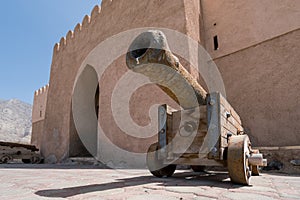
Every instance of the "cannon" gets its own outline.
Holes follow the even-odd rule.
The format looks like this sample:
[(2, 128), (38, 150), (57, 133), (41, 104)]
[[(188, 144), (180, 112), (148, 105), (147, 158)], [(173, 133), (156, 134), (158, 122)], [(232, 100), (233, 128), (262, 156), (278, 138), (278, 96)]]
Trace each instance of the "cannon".
[(23, 163), (29, 163), (36, 164), (41, 163), (43, 159), (41, 155), (38, 153), (36, 153), (40, 150), (33, 145), (8, 142), (0, 141), (0, 164), (8, 163), (9, 162), (14, 160), (15, 159), (21, 159)]
[(240, 117), (226, 99), (218, 92), (207, 93), (197, 81), (182, 65), (177, 57), (170, 50), (166, 37), (163, 32), (156, 30), (149, 30), (138, 35), (131, 44), (126, 55), (126, 63), (128, 68), (133, 71), (144, 75), (157, 85), (169, 96), (180, 105), (182, 109), (176, 110), (167, 105), (161, 105), (158, 109), (158, 141), (150, 146), (147, 153), (147, 164), (148, 168), (153, 175), (157, 177), (168, 177), (172, 176), (176, 169), (176, 165), (190, 165), (195, 172), (201, 170), (206, 166), (222, 166), (227, 167), (231, 181), (238, 184), (249, 185), (251, 176), (259, 175), (259, 166), (266, 166), (267, 162), (259, 152), (259, 150), (252, 148), (250, 140), (243, 127)]

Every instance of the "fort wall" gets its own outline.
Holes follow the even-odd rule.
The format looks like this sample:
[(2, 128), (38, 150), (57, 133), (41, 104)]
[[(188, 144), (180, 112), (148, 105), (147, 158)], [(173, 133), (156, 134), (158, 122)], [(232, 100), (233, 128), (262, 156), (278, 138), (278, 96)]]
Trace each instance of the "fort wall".
[[(300, 6), (299, 2), (292, 0), (275, 1), (269, 0), (253, 0), (249, 1), (245, 0), (213, 0), (215, 1), (207, 0), (201, 0), (204, 19), (205, 39), (205, 45), (207, 50), (214, 59), (240, 50), (284, 34), (299, 28), (300, 26), (300, 20), (295, 20), (300, 18)], [(214, 36), (218, 36), (219, 47), (217, 51), (214, 50)]]
[(46, 107), (47, 99), (48, 95), (49, 85), (47, 85), (35, 91), (34, 96), (34, 100), (32, 112), (32, 132), (31, 143), (37, 146), (40, 148), (42, 141), (42, 135), (44, 128), (44, 122), (46, 111)]
[[(92, 49), (101, 42), (110, 37), (118, 33), (135, 28), (144, 27), (160, 27), (173, 29), (186, 34), (185, 13), (183, 0), (166, 0), (162, 1), (158, 0), (153, 1), (135, 0), (117, 1), (103, 0), (101, 7), (97, 6), (92, 11), (91, 17), (85, 16), (81, 24), (78, 24), (73, 31), (69, 32), (66, 37), (61, 39), (60, 43), (55, 45), (51, 69), (50, 82), (51, 86), (49, 90), (48, 97), (45, 123), (44, 127), (42, 152), (45, 157), (56, 157), (58, 161), (63, 160), (69, 156), (69, 148), (75, 144), (70, 144), (70, 135), (72, 135), (70, 127), (74, 127), (71, 117), (71, 101), (73, 88), (75, 79), (78, 69), (83, 61)], [(130, 141), (132, 138), (123, 133), (116, 125), (111, 115), (110, 106), (110, 97), (112, 93), (113, 87), (118, 79), (127, 69), (125, 62), (125, 57), (121, 57), (112, 64), (106, 74), (111, 74), (106, 79), (105, 74), (101, 80), (105, 80), (100, 85), (100, 102), (101, 114), (99, 118), (100, 123), (105, 124), (109, 127), (104, 127), (106, 134), (111, 140), (122, 148), (129, 148), (130, 151), (146, 151), (148, 144), (154, 142), (155, 136), (143, 142), (139, 140)], [(163, 94), (158, 88), (154, 89), (152, 88), (145, 92), (148, 97), (155, 96), (159, 99)], [(145, 102), (146, 106), (152, 99), (147, 97)]]
[(300, 59), (297, 52), (300, 52), (300, 29), (291, 32), (264, 42), (223, 57), (214, 59), (221, 72), (225, 83), (228, 99), (240, 115), (244, 125), (251, 138), (253, 145), (258, 146), (286, 146), (299, 145), (300, 137), (300, 126), (299, 122), (300, 118), (300, 95), (299, 91), (300, 87), (299, 83), (300, 71), (299, 67)]

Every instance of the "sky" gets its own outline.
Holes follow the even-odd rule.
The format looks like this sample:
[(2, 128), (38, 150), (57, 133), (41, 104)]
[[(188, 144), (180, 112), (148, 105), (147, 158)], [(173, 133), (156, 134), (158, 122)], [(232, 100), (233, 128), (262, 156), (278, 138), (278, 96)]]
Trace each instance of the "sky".
[(28, 103), (33, 104), (34, 91), (49, 83), (49, 79), (53, 48), (55, 44), (60, 41), (61, 37), (65, 37), (69, 30), (73, 30), (77, 23), (81, 23), (87, 13), (89, 16), (94, 6), (101, 4), (101, 0), (2, 0), (0, 6), (0, 20), (1, 18), (0, 28), (0, 99), (8, 100), (11, 99), (18, 99)]

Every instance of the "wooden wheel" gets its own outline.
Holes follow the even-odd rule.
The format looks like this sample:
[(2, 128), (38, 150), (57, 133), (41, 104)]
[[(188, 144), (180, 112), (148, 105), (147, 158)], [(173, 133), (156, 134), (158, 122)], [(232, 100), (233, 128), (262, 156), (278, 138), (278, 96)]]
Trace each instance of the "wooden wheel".
[(158, 144), (156, 142), (149, 147), (147, 154), (147, 158), (146, 159), (148, 168), (151, 173), (155, 176), (160, 178), (163, 177), (169, 177), (173, 175), (176, 169), (176, 165), (163, 165), (162, 161), (158, 160), (157, 153), (158, 148)]
[(249, 183), (251, 175), (251, 169), (249, 164), (248, 159), (250, 155), (250, 141), (248, 136), (246, 135), (241, 135), (237, 136), (231, 136), (229, 142), (228, 147), (228, 155), (227, 159), (228, 163), (228, 170), (230, 178), (232, 182), (245, 185), (249, 185)]
[(30, 162), (33, 164), (39, 164), (41, 162), (41, 158), (39, 156), (35, 155), (34, 157), (33, 155), (30, 159)]
[(0, 157), (0, 164), (3, 164), (7, 163), (12, 160), (12, 157), (8, 155), (2, 155), (4, 156)]

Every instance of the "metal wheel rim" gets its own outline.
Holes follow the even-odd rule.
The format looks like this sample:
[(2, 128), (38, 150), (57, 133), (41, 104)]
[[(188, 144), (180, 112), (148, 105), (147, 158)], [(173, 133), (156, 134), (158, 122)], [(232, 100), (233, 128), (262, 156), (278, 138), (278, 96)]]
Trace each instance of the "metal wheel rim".
[(251, 169), (248, 162), (248, 157), (250, 156), (250, 152), (249, 148), (251, 144), (250, 143), (249, 137), (246, 135), (242, 135), (238, 136), (233, 136), (230, 139), (228, 147), (228, 171), (232, 182), (240, 184), (249, 185), (250, 183), (251, 173)]

